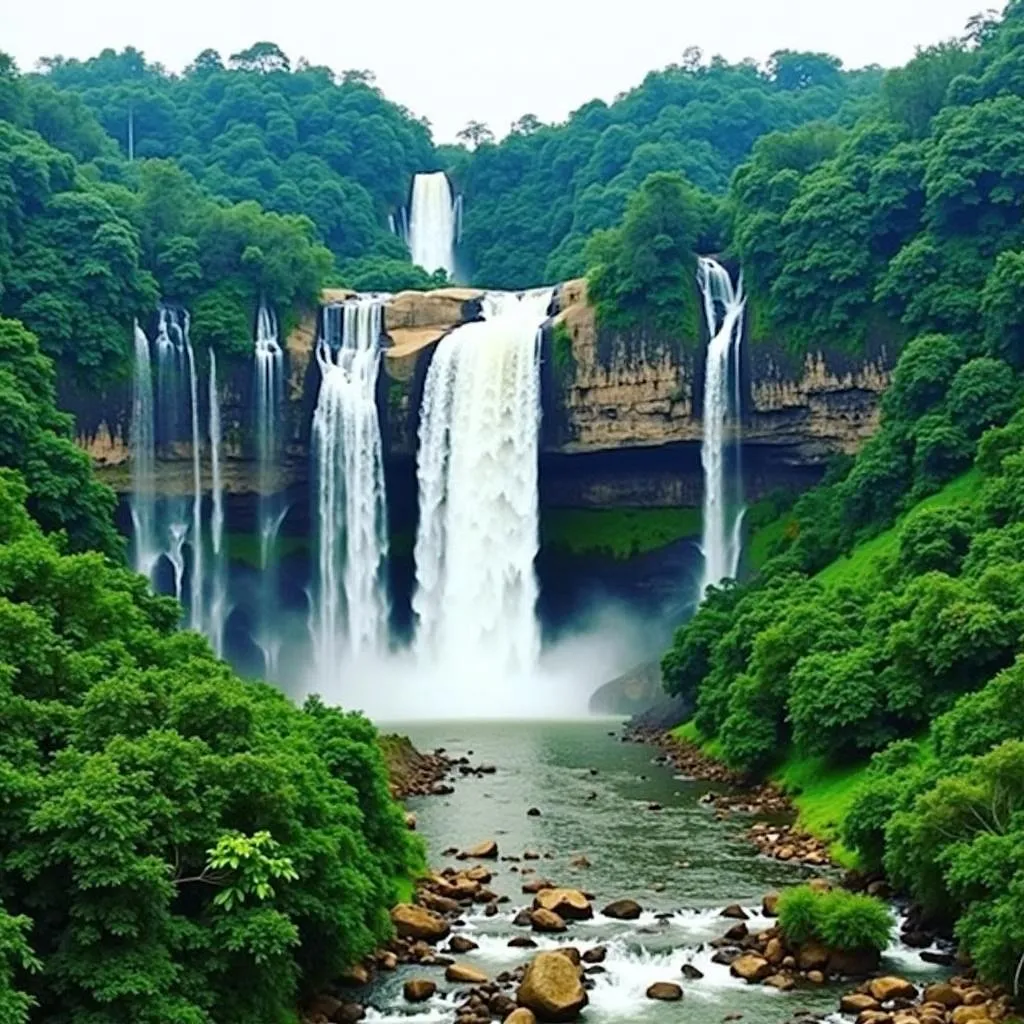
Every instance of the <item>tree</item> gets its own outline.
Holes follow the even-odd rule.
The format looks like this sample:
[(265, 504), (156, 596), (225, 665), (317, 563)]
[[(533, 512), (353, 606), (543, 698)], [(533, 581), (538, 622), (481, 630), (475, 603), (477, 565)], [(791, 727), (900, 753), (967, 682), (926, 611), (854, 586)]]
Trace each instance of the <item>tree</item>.
[(840, 60), (828, 54), (780, 50), (771, 55), (768, 66), (768, 73), (779, 88), (793, 91), (807, 89), (818, 86), (830, 87), (838, 84), (841, 74), (842, 64)]
[(290, 60), (276, 44), (269, 42), (257, 42), (248, 48), (231, 55), (229, 60), (232, 67), (242, 71), (248, 71), (264, 74), (272, 72), (288, 72), (290, 68)]
[(990, 354), (1007, 361), (1017, 369), (1024, 368), (1024, 251), (1008, 251), (999, 254), (993, 270), (985, 284), (981, 305), (984, 318), (985, 339)]
[(493, 143), (494, 139), (493, 133), (486, 124), (471, 119), (466, 126), (457, 133), (457, 138), (474, 149), (488, 143)]

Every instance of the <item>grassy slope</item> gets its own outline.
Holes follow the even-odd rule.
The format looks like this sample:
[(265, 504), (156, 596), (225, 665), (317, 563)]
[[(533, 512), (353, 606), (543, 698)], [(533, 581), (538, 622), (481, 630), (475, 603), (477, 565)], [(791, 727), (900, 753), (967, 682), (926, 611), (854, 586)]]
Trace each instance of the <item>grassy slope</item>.
[(656, 550), (683, 538), (699, 536), (701, 529), (701, 512), (697, 509), (675, 508), (653, 508), (649, 509), (553, 509), (543, 512), (541, 525), (542, 545), (576, 555), (597, 554), (623, 559)]
[[(790, 752), (770, 777), (793, 795), (793, 802), (798, 812), (798, 824), (808, 832), (830, 842), (832, 855), (842, 866), (853, 867), (856, 863), (855, 855), (838, 840), (842, 824), (867, 770), (867, 763), (837, 767), (828, 765), (822, 757), (798, 757)], [(897, 551), (900, 522), (893, 527), (858, 546), (851, 555), (840, 558), (818, 574), (817, 579), (831, 586), (853, 581), (871, 572), (877, 560), (894, 555)], [(980, 475), (972, 469), (951, 482), (939, 492), (919, 503), (915, 508), (938, 508), (972, 502), (977, 489)], [(783, 535), (790, 520), (788, 514), (753, 531), (749, 543), (751, 565), (755, 570), (763, 562), (774, 541)], [(707, 741), (690, 721), (674, 730), (674, 734), (696, 744), (710, 756), (721, 757), (721, 745), (717, 740)]]
[[(880, 559), (895, 555), (902, 520), (891, 528), (857, 546), (850, 556), (841, 557), (821, 571), (816, 578), (827, 586), (853, 582), (871, 572), (873, 566)], [(917, 504), (914, 509), (938, 508), (970, 503), (974, 498), (980, 479), (979, 471), (972, 469), (953, 480), (937, 493)]]

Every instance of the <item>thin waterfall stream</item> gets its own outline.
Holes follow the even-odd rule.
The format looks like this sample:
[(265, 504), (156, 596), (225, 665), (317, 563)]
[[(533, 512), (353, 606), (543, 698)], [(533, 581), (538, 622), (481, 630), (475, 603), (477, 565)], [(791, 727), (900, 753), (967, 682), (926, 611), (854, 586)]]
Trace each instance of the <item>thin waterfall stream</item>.
[(740, 414), (739, 359), (744, 324), (745, 300), (742, 278), (734, 285), (728, 271), (714, 259), (704, 257), (698, 261), (697, 279), (702, 295), (709, 339), (705, 363), (701, 460), (704, 476), (704, 499), (702, 546), (704, 569), (700, 590), (702, 596), (707, 589), (737, 575), (742, 549), (741, 531), (743, 514), (741, 468), (738, 457), (738, 423)]

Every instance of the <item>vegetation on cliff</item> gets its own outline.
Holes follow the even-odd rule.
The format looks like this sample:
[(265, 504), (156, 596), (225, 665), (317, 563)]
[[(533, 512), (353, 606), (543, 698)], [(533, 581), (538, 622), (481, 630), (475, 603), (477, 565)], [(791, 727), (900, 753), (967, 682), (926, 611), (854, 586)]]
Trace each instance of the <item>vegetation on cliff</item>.
[[(1024, 835), (1024, 723), (1018, 711), (1024, 668), (1024, 341), (1018, 311), (1024, 298), (1019, 270), (1024, 215), (1013, 116), (1024, 90), (1012, 71), (1024, 65), (1024, 4), (1012, 3), (1001, 23), (980, 22), (972, 40), (926, 52), (883, 83), (883, 104), (842, 137), (824, 162), (803, 158), (821, 141), (804, 132), (764, 141), (734, 182), (740, 194), (783, 153), (754, 207), (740, 214), (739, 246), (744, 249), (743, 217), (753, 216), (747, 240), (764, 248), (744, 253), (756, 288), (771, 283), (770, 315), (823, 332), (856, 331), (871, 303), (885, 300), (910, 335), (883, 401), (882, 427), (856, 458), (835, 466), (826, 482), (796, 501), (768, 559), (749, 582), (714, 589), (691, 622), (680, 629), (662, 664), (668, 688), (697, 698), (693, 728), (735, 768), (770, 774), (784, 758), (845, 772), (875, 756), (857, 792), (843, 787), (842, 839), (867, 868), (882, 868), (935, 915), (958, 919), (958, 934), (987, 976), (1008, 981), (1024, 946), (1024, 868), (1020, 853)], [(765, 196), (786, 197), (786, 211), (760, 208)], [(849, 236), (861, 215), (877, 234)], [(905, 184), (903, 206), (880, 181)]]
[(0, 319), (0, 594), (0, 970), (0, 1015), (6, 1021), (231, 1024), (295, 1021), (299, 997), (316, 991), (390, 935), (389, 909), (422, 865), (422, 852), (389, 794), (383, 758), (371, 723), (311, 699), (300, 709), (271, 686), (242, 682), (196, 633), (179, 631), (180, 609), (173, 600), (153, 595), (147, 581), (106, 556), (118, 550), (110, 523), (111, 495), (92, 481), (87, 460), (67, 439), (68, 420), (53, 410), (53, 368), (21, 323)]

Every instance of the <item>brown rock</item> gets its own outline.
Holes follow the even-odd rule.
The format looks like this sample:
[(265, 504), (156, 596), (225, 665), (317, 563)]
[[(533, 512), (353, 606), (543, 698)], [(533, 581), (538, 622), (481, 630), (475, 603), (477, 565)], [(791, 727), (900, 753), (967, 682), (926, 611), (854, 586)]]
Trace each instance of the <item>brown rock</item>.
[(479, 948), (477, 943), (462, 935), (454, 935), (449, 942), (448, 949), (452, 952), (458, 954), (464, 954)]
[(739, 943), (749, 935), (748, 928), (744, 922), (738, 922), (726, 931), (724, 938), (730, 941)]
[(578, 968), (581, 964), (582, 958), (580, 952), (576, 947), (568, 946), (563, 946), (554, 951), (566, 957)]
[(589, 964), (598, 964), (603, 963), (607, 955), (607, 947), (600, 945), (588, 950), (582, 954), (582, 960)]
[(581, 869), (586, 869), (592, 866), (590, 861), (586, 856), (582, 854), (572, 858), (569, 862), (570, 867)]
[(872, 997), (865, 993), (854, 992), (842, 996), (840, 1003), (840, 1009), (842, 1013), (851, 1014), (860, 1014), (868, 1010), (876, 1010), (880, 1009), (879, 1003)]
[(880, 962), (880, 955), (877, 950), (867, 948), (860, 950), (833, 950), (829, 956), (828, 965), (829, 972), (849, 977), (865, 977), (871, 974), (877, 969)]
[(522, 891), (524, 894), (535, 895), (546, 889), (552, 889), (556, 888), (553, 882), (545, 878), (537, 878), (523, 884)]
[(857, 1024), (891, 1024), (891, 1015), (881, 1010), (868, 1010), (860, 1013), (857, 1018)]
[(498, 846), (495, 840), (488, 840), (460, 852), (457, 856), (458, 859), (497, 859), (498, 855)]
[(534, 931), (544, 933), (560, 933), (567, 930), (567, 926), (563, 918), (553, 911), (540, 907), (530, 912), (529, 917), (531, 927)]
[(391, 917), (398, 937), (435, 943), (447, 937), (451, 928), (446, 921), (437, 914), (422, 907), (409, 904), (400, 904), (391, 911)]
[(505, 1024), (536, 1024), (537, 1019), (532, 1011), (524, 1007), (520, 1007), (504, 1018)]
[(537, 947), (536, 941), (526, 936), (516, 936), (507, 942), (507, 946), (511, 948), (525, 948), (532, 949)]
[(950, 984), (944, 982), (930, 985), (924, 990), (923, 999), (925, 1003), (937, 1003), (946, 1008), (952, 1009), (960, 1005), (964, 1000), (960, 992)]
[(807, 980), (813, 984), (823, 984), (825, 980), (825, 977), (822, 971), (818, 970), (812, 970), (806, 973)]
[(987, 1002), (988, 998), (987, 993), (980, 989), (976, 988), (972, 988), (963, 993), (963, 1004), (969, 1006), (980, 1005)]
[(780, 991), (789, 991), (794, 987), (795, 983), (792, 977), (782, 974), (775, 974), (766, 978), (764, 982), (766, 986), (774, 988)]
[(532, 1011), (540, 1021), (554, 1024), (575, 1020), (588, 1001), (587, 995), (577, 969), (568, 958), (557, 952), (540, 952), (529, 964), (517, 993), (517, 1002)]
[(349, 986), (360, 986), (368, 984), (370, 980), (370, 973), (367, 967), (362, 964), (355, 964), (349, 968), (340, 976), (339, 981), (342, 985)]
[(427, 979), (412, 979), (404, 983), (403, 990), (403, 994), (405, 999), (410, 1002), (417, 1003), (427, 1001), (435, 994), (437, 987), (434, 981)]
[(762, 900), (762, 914), (766, 917), (772, 918), (777, 917), (777, 910), (779, 898), (779, 894), (774, 892), (765, 895)]
[(677, 984), (669, 982), (656, 982), (648, 987), (646, 991), (646, 996), (648, 999), (668, 1002), (675, 1002), (683, 999), (683, 989)]
[(831, 952), (821, 944), (812, 940), (802, 945), (798, 950), (796, 955), (798, 968), (803, 971), (814, 970), (822, 970), (827, 967)]
[(870, 981), (868, 988), (869, 994), (880, 1003), (884, 1003), (892, 999), (907, 999), (912, 1000), (916, 998), (918, 993), (916, 986), (902, 978), (891, 976), (886, 976)]
[(607, 917), (618, 920), (635, 920), (640, 917), (642, 910), (641, 905), (635, 901), (630, 899), (616, 900), (609, 904), (602, 910), (602, 914)]
[(681, 972), (684, 977), (690, 980), (698, 980), (704, 977), (703, 971), (701, 971), (691, 963), (684, 963), (681, 968)]
[(774, 935), (766, 944), (764, 948), (764, 956), (772, 965), (777, 966), (781, 964), (785, 957), (785, 950), (781, 940)]
[(446, 980), (453, 983), (475, 985), (487, 984), (489, 980), (487, 974), (472, 966), (461, 963), (454, 963), (447, 967), (445, 973)]
[(749, 915), (737, 904), (733, 904), (724, 908), (721, 912), (719, 916), (744, 921), (749, 919)]
[(533, 904), (535, 909), (545, 909), (555, 913), (565, 920), (587, 920), (593, 917), (593, 910), (590, 902), (583, 893), (577, 890), (563, 888), (544, 889), (536, 894)]
[(732, 961), (729, 968), (732, 974), (750, 983), (760, 982), (773, 973), (771, 965), (764, 958), (753, 953), (745, 953)]
[(951, 1015), (952, 1024), (966, 1024), (987, 1019), (987, 1011), (985, 1005), (976, 1005), (970, 1006), (962, 1005), (953, 1009)]

